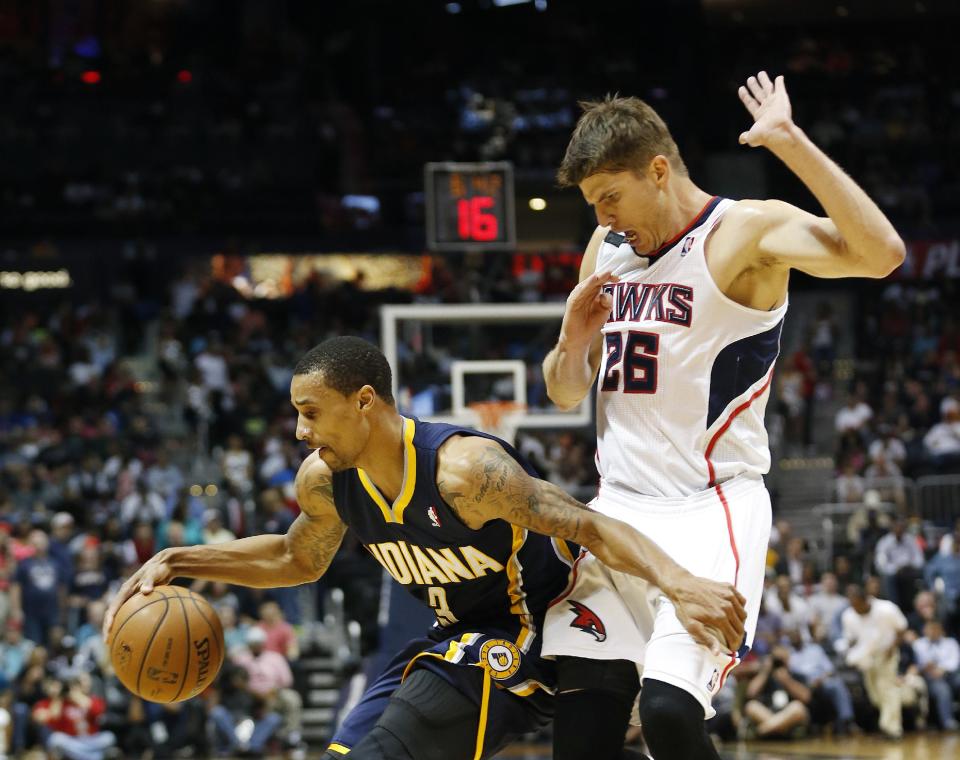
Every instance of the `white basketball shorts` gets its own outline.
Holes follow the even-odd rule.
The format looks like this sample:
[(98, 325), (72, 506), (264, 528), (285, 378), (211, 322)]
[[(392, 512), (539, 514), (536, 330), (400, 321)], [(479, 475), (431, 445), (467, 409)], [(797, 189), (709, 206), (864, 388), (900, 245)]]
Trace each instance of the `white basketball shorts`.
[(710, 702), (728, 674), (752, 644), (764, 583), (765, 561), (771, 526), (771, 501), (761, 478), (739, 476), (702, 492), (683, 498), (646, 497), (603, 486), (590, 505), (591, 509), (629, 524), (656, 543), (677, 562), (697, 576), (733, 583), (747, 600), (746, 639), (739, 651), (716, 657), (708, 649), (696, 643), (680, 624), (673, 605), (660, 589), (636, 577), (608, 569), (585, 549), (574, 564), (568, 590), (551, 604), (543, 629), (543, 656), (572, 656), (596, 659), (622, 659), (636, 662), (642, 678), (654, 678), (690, 692), (703, 706), (707, 719), (715, 714)]

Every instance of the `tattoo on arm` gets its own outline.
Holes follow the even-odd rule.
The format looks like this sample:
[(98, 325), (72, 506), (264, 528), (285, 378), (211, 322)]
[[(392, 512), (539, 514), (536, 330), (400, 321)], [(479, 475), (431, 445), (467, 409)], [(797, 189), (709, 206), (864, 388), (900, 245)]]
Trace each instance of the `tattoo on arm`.
[(315, 467), (298, 472), (297, 485), (297, 497), (302, 511), (289, 529), (286, 539), (288, 552), (317, 578), (327, 570), (342, 541), (346, 528), (335, 509), (331, 473)]
[(469, 466), (458, 468), (464, 472), (438, 480), (438, 489), (443, 498), (468, 526), (478, 528), (491, 519), (499, 518), (542, 534), (570, 540), (583, 544), (588, 543), (593, 536), (592, 525), (584, 506), (558, 487), (529, 475), (518, 463), (498, 445), (491, 443), (482, 449)]
[(329, 519), (325, 517), (312, 517), (303, 511), (293, 523), (287, 534), (288, 550), (299, 563), (306, 567), (318, 578), (327, 570), (341, 543), (347, 527), (337, 518)]

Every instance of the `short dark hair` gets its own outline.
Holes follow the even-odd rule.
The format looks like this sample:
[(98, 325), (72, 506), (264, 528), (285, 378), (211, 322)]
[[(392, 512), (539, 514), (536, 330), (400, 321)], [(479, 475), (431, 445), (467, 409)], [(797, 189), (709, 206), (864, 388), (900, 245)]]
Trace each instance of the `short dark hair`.
[(653, 108), (639, 98), (609, 95), (600, 101), (584, 101), (580, 103), (583, 113), (578, 121), (557, 174), (558, 183), (564, 187), (577, 186), (586, 178), (599, 172), (615, 172), (631, 170), (640, 174), (656, 155), (666, 156), (675, 171), (686, 177), (688, 173), (677, 146), (666, 124)]
[(865, 600), (867, 597), (865, 590), (860, 584), (851, 583), (846, 586), (846, 595), (860, 600)]
[(358, 337), (342, 336), (329, 339), (311, 349), (300, 359), (294, 370), (295, 375), (321, 373), (325, 383), (331, 388), (346, 396), (358, 390), (365, 385), (371, 386), (384, 401), (394, 405), (391, 370), (385, 356), (375, 345)]

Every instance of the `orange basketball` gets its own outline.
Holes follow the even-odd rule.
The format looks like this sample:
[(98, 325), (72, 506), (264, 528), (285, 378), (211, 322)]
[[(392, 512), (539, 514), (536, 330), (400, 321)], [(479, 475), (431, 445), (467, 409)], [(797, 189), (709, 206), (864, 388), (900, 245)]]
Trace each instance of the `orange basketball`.
[(221, 622), (216, 612), (203, 597), (185, 588), (168, 585), (156, 587), (149, 595), (137, 593), (123, 604), (116, 616), (108, 644), (112, 664), (119, 679), (130, 691), (149, 701), (164, 703), (183, 701), (200, 693), (211, 683), (221, 668), (224, 657), (224, 637)]

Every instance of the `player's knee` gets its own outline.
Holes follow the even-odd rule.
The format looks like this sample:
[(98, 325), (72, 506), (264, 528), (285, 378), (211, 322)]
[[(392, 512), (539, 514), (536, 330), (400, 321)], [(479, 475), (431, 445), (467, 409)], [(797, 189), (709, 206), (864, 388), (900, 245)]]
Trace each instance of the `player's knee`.
[(704, 734), (704, 710), (700, 703), (689, 693), (677, 687), (655, 680), (649, 679), (644, 682), (640, 698), (639, 711), (645, 739), (656, 757), (670, 757), (669, 748), (676, 745), (678, 738), (698, 737)]
[(626, 660), (593, 660), (575, 657), (558, 657), (557, 662), (557, 674), (558, 690), (559, 694), (579, 692), (605, 692), (632, 705), (639, 688), (639, 678), (636, 664)]

